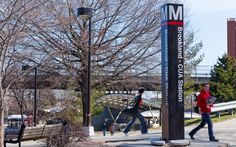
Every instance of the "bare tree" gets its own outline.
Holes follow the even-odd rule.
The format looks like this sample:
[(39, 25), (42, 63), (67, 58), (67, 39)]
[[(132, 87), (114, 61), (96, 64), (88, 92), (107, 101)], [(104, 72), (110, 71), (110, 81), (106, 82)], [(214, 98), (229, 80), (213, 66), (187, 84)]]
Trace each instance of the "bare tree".
[(109, 0), (98, 0), (80, 1), (68, 0), (66, 1), (57, 0), (53, 1), (49, 1), (37, 11), (38, 15), (30, 23), (30, 30), (35, 33), (30, 36), (32, 41), (34, 41), (34, 48), (36, 48), (40, 55), (51, 55), (51, 52), (57, 52), (49, 62), (48, 69), (53, 69), (59, 73), (69, 72), (71, 76), (76, 78), (77, 86), (81, 90), (83, 102), (86, 94), (86, 87), (87, 69), (88, 32), (88, 23), (84, 22), (76, 16), (76, 9), (80, 6), (85, 6), (93, 8), (92, 27), (93, 38), (92, 45), (92, 62), (91, 66), (92, 72), (92, 88), (93, 88), (105, 85), (112, 81), (118, 81), (145, 74), (147, 74), (151, 71), (155, 71), (160, 64), (160, 16), (159, 9), (161, 5), (161, 0), (121, 0), (117, 1)]
[[(29, 30), (27, 25), (27, 21), (32, 18), (34, 14), (34, 10), (42, 3), (41, 1), (25, 0), (26, 1), (18, 0), (12, 0), (10, 1), (0, 0), (0, 121), (0, 146), (3, 146), (3, 129), (4, 108), (7, 104), (5, 100), (7, 94), (10, 87), (17, 79), (16, 77), (20, 77), (19, 72), (21, 69), (21, 64), (24, 59), (28, 56), (32, 55), (34, 53), (25, 51), (22, 45), (23, 42), (26, 42), (28, 36)], [(22, 57), (19, 54), (20, 52), (24, 52)]]
[[(5, 96), (11, 84), (16, 80), (15, 76), (21, 68), (22, 63), (30, 64), (32, 68), (24, 72), (30, 72), (34, 66), (43, 66), (44, 70), (49, 74), (57, 76), (61, 75), (68, 76), (70, 80), (76, 81), (76, 85), (71, 86), (80, 89), (83, 103), (86, 93), (87, 68), (88, 64), (88, 22), (84, 22), (76, 16), (76, 9), (81, 6), (91, 7), (93, 9), (92, 24), (92, 68), (92, 88), (108, 85), (114, 82), (132, 78), (142, 75), (151, 75), (159, 71), (160, 59), (160, 7), (164, 1), (160, 0), (89, 0), (85, 1), (69, 0), (23, 0), (12, 0), (10, 1), (0, 0), (0, 82), (0, 109), (3, 113), (3, 104)], [(197, 55), (193, 48), (192, 52), (185, 54), (190, 58)], [(2, 121), (0, 122), (1, 130), (1, 143), (2, 145), (3, 115), (0, 115)], [(188, 44), (188, 41), (185, 46), (191, 46), (191, 37)], [(198, 63), (202, 59), (193, 62)]]
[(14, 95), (12, 95), (15, 99), (20, 109), (21, 118), (22, 120), (22, 124), (24, 121), (23, 115), (24, 113), (23, 107), (24, 109), (25, 107), (26, 113), (28, 109), (25, 96), (26, 92), (26, 89), (21, 88), (19, 89), (14, 89), (16, 88), (12, 89), (11, 87), (12, 94)]

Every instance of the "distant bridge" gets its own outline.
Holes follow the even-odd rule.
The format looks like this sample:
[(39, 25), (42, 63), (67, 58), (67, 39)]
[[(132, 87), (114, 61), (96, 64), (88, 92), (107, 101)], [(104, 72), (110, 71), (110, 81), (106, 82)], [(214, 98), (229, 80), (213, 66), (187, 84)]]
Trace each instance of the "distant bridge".
[[(158, 74), (154, 76), (139, 76), (130, 78), (123, 80), (111, 82), (107, 84), (104, 84), (107, 91), (131, 91), (136, 90), (140, 87), (145, 87), (146, 90), (155, 90), (161, 87), (161, 78), (160, 74)], [(44, 75), (39, 75), (37, 78), (37, 87), (40, 89), (46, 88), (57, 89), (66, 89), (67, 85), (69, 84), (67, 80), (71, 77), (65, 76), (57, 75), (49, 77), (50, 76)], [(199, 84), (210, 81), (210, 72), (209, 68), (212, 68), (209, 66), (205, 66), (202, 68), (196, 69), (190, 77), (190, 81), (191, 80), (195, 81), (195, 84)], [(26, 84), (24, 84), (25, 87), (33, 89), (34, 87), (34, 77), (32, 74), (30, 77), (26, 77), (24, 81), (27, 80)], [(101, 77), (97, 77), (94, 79), (100, 79), (100, 80), (105, 77), (99, 76)], [(63, 83), (59, 86), (58, 87), (58, 82)]]
[[(115, 82), (111, 84), (106, 87), (107, 90), (126, 91), (136, 90), (139, 87), (145, 87), (146, 90), (155, 90), (159, 87), (161, 86), (161, 77), (159, 76), (149, 76), (151, 77), (142, 76), (140, 77), (134, 78), (131, 80), (129, 80), (129, 79), (117, 82)], [(195, 81), (195, 84), (201, 84), (209, 81), (210, 79), (210, 77), (208, 76), (201, 76), (197, 77), (191, 76), (190, 79), (191, 80)]]
[[(134, 78), (121, 81), (117, 82), (115, 82), (107, 86), (107, 90), (116, 91), (128, 91), (135, 90), (139, 87), (145, 87), (147, 91), (148, 90), (155, 90), (161, 87), (161, 75), (160, 73), (155, 76), (141, 76)], [(189, 79), (194, 81), (196, 85), (204, 83), (209, 81), (210, 79), (210, 73), (213, 68), (212, 66), (204, 65), (198, 65), (193, 72), (190, 77), (191, 78)]]

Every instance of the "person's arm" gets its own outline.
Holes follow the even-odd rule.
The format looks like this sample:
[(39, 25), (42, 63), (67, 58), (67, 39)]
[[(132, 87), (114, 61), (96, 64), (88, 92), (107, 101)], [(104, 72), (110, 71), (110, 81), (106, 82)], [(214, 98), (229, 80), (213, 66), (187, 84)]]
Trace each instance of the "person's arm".
[(206, 107), (205, 106), (202, 100), (203, 99), (201, 95), (201, 94), (197, 96), (197, 105), (199, 108), (199, 114), (203, 113), (202, 112), (202, 108)]
[(130, 105), (133, 106), (135, 105), (136, 101), (136, 97), (131, 101)]
[(206, 103), (202, 96), (202, 95), (201, 93), (198, 97), (197, 95), (197, 104), (200, 108), (205, 107), (206, 107)]
[(210, 98), (212, 99), (212, 103), (208, 104), (209, 107), (213, 107), (214, 104), (216, 100), (216, 97), (212, 96), (210, 92)]
[(140, 108), (140, 102), (142, 98), (141, 99), (141, 95), (139, 95), (135, 97), (135, 102), (133, 106), (137, 108)]
[(207, 104), (208, 107), (213, 107), (213, 104)]

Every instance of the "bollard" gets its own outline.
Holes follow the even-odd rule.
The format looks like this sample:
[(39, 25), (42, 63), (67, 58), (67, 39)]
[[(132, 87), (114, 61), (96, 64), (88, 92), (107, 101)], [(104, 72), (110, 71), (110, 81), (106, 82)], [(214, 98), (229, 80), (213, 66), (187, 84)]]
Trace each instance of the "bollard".
[(233, 115), (234, 114), (234, 110), (232, 109), (230, 109), (229, 112), (230, 115)]
[(216, 112), (216, 116), (218, 117), (221, 117), (220, 112)]
[(103, 136), (107, 135), (106, 134), (106, 129), (103, 129)]

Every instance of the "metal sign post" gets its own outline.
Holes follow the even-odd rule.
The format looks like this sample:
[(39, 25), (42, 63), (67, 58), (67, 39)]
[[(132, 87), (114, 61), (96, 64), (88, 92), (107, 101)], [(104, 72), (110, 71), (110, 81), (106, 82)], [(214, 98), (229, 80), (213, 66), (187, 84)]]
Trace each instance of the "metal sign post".
[(183, 41), (183, 4), (172, 4), (168, 3), (161, 7), (161, 36), (162, 44), (161, 42), (162, 52), (162, 140), (175, 140), (184, 139), (184, 79), (184, 64)]

